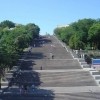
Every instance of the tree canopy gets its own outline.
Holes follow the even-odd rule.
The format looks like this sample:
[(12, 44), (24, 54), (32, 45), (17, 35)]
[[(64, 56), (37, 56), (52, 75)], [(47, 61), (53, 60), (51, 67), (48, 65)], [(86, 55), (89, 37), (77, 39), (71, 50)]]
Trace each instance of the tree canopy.
[(97, 24), (93, 24), (93, 25), (89, 30), (88, 34), (88, 38), (91, 44), (91, 46), (92, 46), (96, 49), (100, 49), (100, 23), (95, 23)]
[(40, 29), (39, 26), (38, 26), (33, 23), (30, 24), (30, 23), (26, 25), (18, 24), (13, 23), (12, 21), (6, 20), (0, 23), (0, 68), (12, 67), (16, 62), (18, 60), (19, 56), (20, 53), (23, 52), (24, 49), (27, 48), (32, 40), (33, 39), (37, 38), (39, 37), (39, 33)]
[(74, 22), (70, 24), (68, 25), (70, 26), (64, 27), (58, 27), (54, 29), (54, 34), (58, 37), (68, 45), (72, 48), (75, 49), (86, 49), (89, 45), (92, 49), (93, 46), (95, 49), (100, 49), (100, 40), (99, 42), (100, 34), (99, 36), (100, 28), (100, 19), (92, 19), (90, 18), (88, 19), (84, 18), (86, 19), (81, 19), (76, 22)]
[(13, 21), (6, 20), (0, 23), (0, 27), (5, 28), (6, 27), (11, 28), (15, 27), (15, 23), (11, 22)]

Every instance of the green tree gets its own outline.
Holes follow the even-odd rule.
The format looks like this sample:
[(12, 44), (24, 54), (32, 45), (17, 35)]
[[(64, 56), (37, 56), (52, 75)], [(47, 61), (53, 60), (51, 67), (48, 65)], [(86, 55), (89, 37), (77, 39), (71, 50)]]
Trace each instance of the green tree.
[(88, 38), (93, 48), (94, 47), (96, 49), (100, 48), (100, 23), (97, 23), (93, 25), (89, 30), (88, 34)]
[(58, 27), (54, 29), (54, 35), (55, 35), (59, 38), (61, 38), (61, 28), (58, 28)]
[(73, 28), (70, 26), (66, 27), (65, 27), (63, 32), (61, 34), (61, 38), (67, 45), (69, 42), (70, 37), (74, 34)]
[(69, 45), (72, 49), (76, 49), (81, 50), (79, 49), (84, 49), (84, 43), (81, 41), (79, 36), (78, 33), (76, 33), (72, 35), (69, 41)]
[(93, 19), (88, 18), (90, 19), (82, 19), (77, 21), (79, 22), (75, 22), (71, 24), (71, 25), (76, 33), (77, 31), (78, 33), (80, 38), (83, 43), (87, 44), (88, 40), (87, 39), (88, 35), (88, 31), (92, 25), (97, 21)]
[(11, 28), (15, 27), (15, 23), (11, 22), (13, 21), (6, 20), (0, 23), (0, 27), (6, 28), (5, 27)]
[(33, 38), (38, 38), (39, 37), (39, 33), (40, 29), (38, 26), (33, 23), (30, 23), (26, 25), (26, 29), (28, 34), (29, 34), (30, 38), (35, 39)]
[[(16, 26), (15, 28), (15, 24), (12, 22), (7, 20), (0, 23), (0, 88), (1, 86), (1, 78), (3, 74), (3, 73), (5, 70), (5, 68), (11, 68), (15, 63), (16, 65), (16, 61), (18, 60), (20, 52), (23, 52), (24, 48), (28, 47), (29, 44), (32, 39), (34, 38), (34, 39), (39, 37), (39, 33), (40, 29), (37, 25), (34, 24), (22, 25), (21, 24)], [(10, 29), (11, 28), (13, 29)]]
[(23, 34), (19, 36), (18, 36), (15, 41), (14, 43), (18, 49), (19, 51), (23, 51), (24, 48), (28, 47), (28, 42), (26, 41), (28, 41), (26, 36), (27, 35)]

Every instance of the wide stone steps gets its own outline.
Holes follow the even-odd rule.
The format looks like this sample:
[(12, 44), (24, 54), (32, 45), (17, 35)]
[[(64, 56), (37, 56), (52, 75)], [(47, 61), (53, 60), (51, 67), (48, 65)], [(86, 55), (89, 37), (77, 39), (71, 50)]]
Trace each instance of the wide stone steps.
[[(99, 88), (94, 80), (94, 79), (88, 71), (83, 69), (88, 69), (88, 67), (82, 69), (83, 68), (79, 66), (81, 65), (85, 65), (85, 67), (86, 67), (86, 64), (82, 58), (78, 63), (78, 59), (73, 59), (73, 58), (72, 54), (65, 49), (60, 43), (60, 41), (58, 44), (58, 40), (53, 37), (50, 38), (52, 42), (46, 40), (44, 43), (44, 45), (36, 44), (36, 49), (34, 46), (32, 49), (31, 53), (28, 53), (27, 57), (24, 60), (22, 68), (23, 70), (22, 74), (14, 80), (15, 82), (20, 83), (20, 82), (23, 83), (32, 84), (28, 86), (34, 85), (39, 88), (35, 89), (29, 89), (29, 86), (27, 92), (28, 93), (20, 94), (20, 89), (15, 89), (17, 88), (11, 89), (13, 90), (9, 89), (2, 95), (4, 95), (2, 99), (5, 100), (88, 100), (99, 100), (100, 89)], [(50, 52), (54, 53), (54, 59), (51, 59), (49, 54)], [(41, 65), (43, 69), (41, 71), (40, 69)], [(30, 66), (32, 68), (30, 72), (29, 70)], [(8, 78), (12, 76), (11, 75), (7, 75)], [(55, 46), (56, 47), (51, 47), (51, 44)], [(32, 72), (34, 69), (34, 73)], [(96, 95), (97, 97), (93, 96)], [(81, 63), (81, 64), (79, 63), (80, 61)]]
[(100, 72), (98, 71), (94, 71), (93, 70), (92, 75), (100, 75)]
[(95, 84), (94, 80), (90, 75), (88, 72), (82, 71), (71, 71), (69, 72), (53, 72), (45, 73), (47, 72), (40, 73), (40, 79), (42, 83), (41, 82), (41, 86), (44, 86), (42, 87), (46, 86), (50, 87), (51, 86), (55, 86), (53, 87), (59, 86), (57, 87), (66, 86), (70, 86), (68, 87), (73, 86), (85, 86), (83, 85), (88, 86), (94, 85), (95, 87), (96, 83)]
[[(40, 70), (41, 65), (42, 66), (43, 70), (49, 70), (62, 69), (81, 69), (81, 68), (77, 60), (71, 59), (48, 59), (50, 60), (46, 59), (42, 59), (44, 60), (34, 60), (33, 63), (34, 63), (33, 68), (35, 70)], [(37, 64), (35, 64), (36, 61)]]

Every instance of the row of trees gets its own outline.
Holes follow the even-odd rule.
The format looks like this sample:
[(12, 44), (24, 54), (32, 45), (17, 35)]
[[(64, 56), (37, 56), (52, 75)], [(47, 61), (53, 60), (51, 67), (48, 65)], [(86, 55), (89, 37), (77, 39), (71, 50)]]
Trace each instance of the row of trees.
[(25, 48), (28, 47), (32, 40), (39, 37), (39, 33), (40, 29), (38, 26), (33, 23), (30, 23), (26, 25), (18, 24), (13, 23), (12, 21), (6, 20), (0, 23), (0, 78), (3, 73), (5, 69), (6, 68), (10, 68), (15, 64), (19, 57), (19, 54), (22, 53)]
[(68, 45), (73, 49), (100, 49), (100, 19), (94, 19), (88, 18), (90, 19), (83, 19), (79, 20), (76, 22), (71, 23), (69, 26), (65, 27), (58, 27), (54, 29), (54, 34), (60, 39)]

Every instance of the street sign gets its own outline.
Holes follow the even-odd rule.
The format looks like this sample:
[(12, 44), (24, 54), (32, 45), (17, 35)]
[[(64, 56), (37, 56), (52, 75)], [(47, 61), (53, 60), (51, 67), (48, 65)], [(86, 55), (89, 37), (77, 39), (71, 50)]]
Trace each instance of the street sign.
[(92, 67), (97, 70), (100, 70), (100, 59), (92, 59)]

